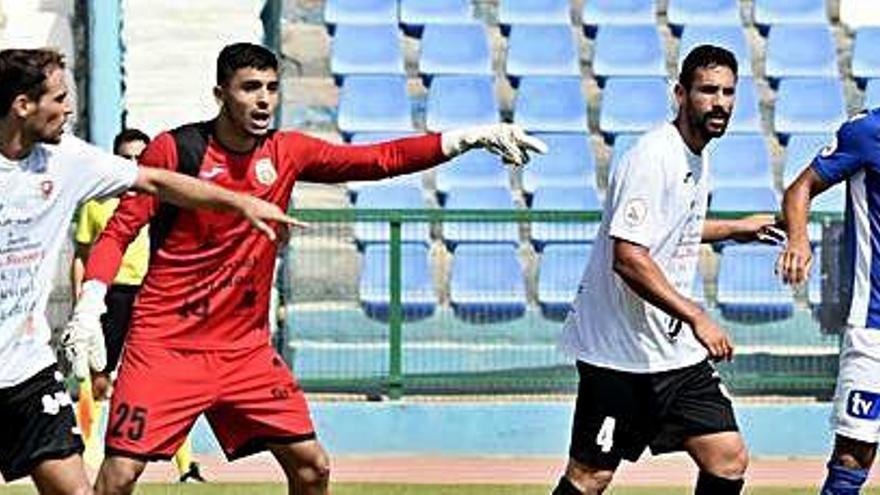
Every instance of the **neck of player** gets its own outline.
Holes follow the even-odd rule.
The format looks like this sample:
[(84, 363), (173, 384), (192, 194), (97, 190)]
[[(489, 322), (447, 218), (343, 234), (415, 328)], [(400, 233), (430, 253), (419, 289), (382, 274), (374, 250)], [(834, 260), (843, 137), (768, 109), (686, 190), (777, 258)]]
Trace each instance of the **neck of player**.
[(216, 120), (215, 137), (221, 146), (235, 153), (245, 154), (250, 152), (256, 147), (257, 141), (256, 137), (248, 133), (242, 131), (224, 112), (220, 112)]
[(703, 134), (699, 129), (691, 125), (686, 116), (681, 111), (674, 120), (674, 125), (678, 130), (683, 140), (691, 152), (697, 155), (700, 155), (710, 139)]
[(27, 139), (24, 135), (20, 126), (16, 126), (7, 119), (4, 119), (0, 121), (0, 153), (6, 158), (10, 160), (20, 160), (28, 156), (35, 143), (31, 140)]

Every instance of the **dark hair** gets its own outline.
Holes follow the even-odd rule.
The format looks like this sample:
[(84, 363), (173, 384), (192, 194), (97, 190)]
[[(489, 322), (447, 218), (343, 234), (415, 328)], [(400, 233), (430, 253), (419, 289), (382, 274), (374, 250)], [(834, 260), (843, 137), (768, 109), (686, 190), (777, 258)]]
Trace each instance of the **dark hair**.
[(17, 96), (24, 94), (30, 99), (36, 101), (45, 93), (46, 89), (44, 83), (52, 70), (65, 67), (63, 55), (57, 51), (50, 49), (7, 49), (0, 51), (0, 116), (5, 116), (9, 111), (13, 102)]
[(684, 60), (682, 66), (679, 76), (679, 82), (686, 90), (690, 90), (696, 70), (702, 68), (709, 68), (719, 66), (729, 67), (736, 77), (738, 70), (738, 64), (733, 53), (726, 49), (718, 46), (705, 44), (696, 47), (690, 51)]
[(115, 137), (113, 143), (113, 152), (117, 154), (121, 145), (133, 141), (140, 141), (146, 144), (150, 144), (150, 137), (141, 130), (133, 128), (129, 128), (121, 130)]
[(278, 67), (278, 62), (274, 53), (266, 47), (250, 43), (235, 43), (226, 46), (222, 49), (217, 58), (216, 76), (216, 83), (221, 86), (227, 84), (236, 71), (243, 68), (253, 68), (259, 70), (274, 69), (277, 73)]

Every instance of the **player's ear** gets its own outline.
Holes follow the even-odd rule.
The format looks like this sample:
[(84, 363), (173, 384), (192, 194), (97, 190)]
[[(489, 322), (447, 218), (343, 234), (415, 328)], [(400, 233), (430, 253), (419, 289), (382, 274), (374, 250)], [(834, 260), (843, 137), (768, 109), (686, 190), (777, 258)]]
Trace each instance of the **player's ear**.
[(687, 94), (687, 90), (680, 82), (676, 82), (674, 86), (674, 90), (673, 91), (674, 95), (678, 108), (682, 107), (685, 101)]
[(37, 103), (29, 98), (26, 94), (22, 93), (16, 96), (13, 100), (9, 111), (18, 118), (27, 118), (35, 110)]
[(222, 106), (224, 102), (223, 99), (223, 88), (219, 85), (215, 85), (213, 89), (213, 93), (215, 100), (219, 106)]

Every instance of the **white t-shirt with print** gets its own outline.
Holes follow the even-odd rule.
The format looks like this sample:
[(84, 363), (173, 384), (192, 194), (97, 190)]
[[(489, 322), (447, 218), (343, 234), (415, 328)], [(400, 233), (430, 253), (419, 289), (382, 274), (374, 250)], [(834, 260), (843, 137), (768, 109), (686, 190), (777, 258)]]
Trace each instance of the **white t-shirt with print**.
[(705, 154), (698, 156), (691, 152), (674, 126), (667, 123), (645, 134), (625, 155), (613, 175), (604, 207), (603, 218), (588, 265), (583, 276), (572, 308), (565, 323), (561, 338), (561, 349), (582, 361), (598, 366), (629, 372), (657, 372), (690, 366), (706, 359), (707, 353), (694, 336), (689, 325), (674, 318), (642, 299), (615, 273), (612, 266), (614, 238), (622, 239), (648, 248), (651, 257), (674, 287), (685, 296), (691, 294), (697, 267), (709, 187), (708, 166)]
[(49, 344), (51, 331), (45, 314), (59, 255), (64, 242), (69, 242), (69, 232), (72, 219), (79, 205), (88, 200), (116, 195), (134, 184), (138, 171), (134, 162), (114, 156), (73, 137), (65, 136), (59, 145), (37, 144), (25, 159), (14, 161), (0, 155), (0, 274), (0, 388), (10, 387), (26, 380), (55, 361), (55, 355)]

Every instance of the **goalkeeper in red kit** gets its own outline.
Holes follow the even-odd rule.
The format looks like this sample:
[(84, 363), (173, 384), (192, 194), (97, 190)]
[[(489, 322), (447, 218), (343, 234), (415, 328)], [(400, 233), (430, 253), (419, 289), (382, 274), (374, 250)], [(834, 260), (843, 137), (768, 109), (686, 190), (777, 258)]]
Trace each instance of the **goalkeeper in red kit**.
[[(230, 213), (202, 210), (177, 210), (146, 195), (125, 196), (89, 257), (82, 294), (68, 330), (79, 337), (71, 342), (94, 342), (101, 330), (99, 321), (107, 285), (112, 282), (127, 244), (135, 238), (142, 225), (150, 224), (151, 254), (149, 268), (134, 308), (128, 338), (112, 401), (106, 439), (106, 456), (96, 481), (98, 494), (130, 494), (148, 461), (171, 458), (200, 414), (204, 413), (229, 460), (266, 450), (275, 456), (287, 477), (290, 493), (325, 494), (329, 479), (329, 458), (317, 439), (305, 397), (288, 367), (269, 344), (269, 300), (277, 245)], [(270, 130), (270, 124), (278, 102), (278, 62), (273, 53), (262, 46), (243, 43), (226, 46), (218, 55), (215, 94), (221, 109), (212, 121), (191, 124), (159, 135), (141, 156), (141, 165), (180, 171), (235, 191), (250, 194), (286, 209), (296, 180), (330, 183), (377, 179), (424, 170), (472, 148), (487, 148), (517, 166), (528, 161), (530, 151), (545, 152), (545, 145), (513, 125), (497, 124), (360, 146), (335, 145), (295, 132)], [(86, 360), (102, 346), (91, 345), (71, 354)]]

